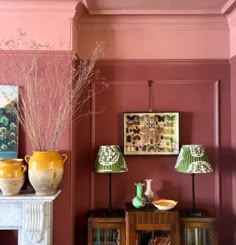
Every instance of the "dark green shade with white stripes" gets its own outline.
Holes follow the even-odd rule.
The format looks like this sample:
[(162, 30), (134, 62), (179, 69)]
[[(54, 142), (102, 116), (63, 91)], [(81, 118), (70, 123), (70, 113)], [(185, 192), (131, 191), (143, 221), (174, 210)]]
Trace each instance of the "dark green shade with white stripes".
[(124, 158), (120, 148), (118, 145), (104, 145), (100, 146), (97, 156), (95, 164), (94, 171), (100, 173), (119, 173), (128, 171), (128, 169)]
[(175, 170), (179, 172), (192, 174), (192, 173), (196, 174), (201, 173), (209, 173), (213, 172), (213, 170), (209, 162), (208, 156), (207, 155), (202, 145), (183, 145), (180, 152), (175, 166)]

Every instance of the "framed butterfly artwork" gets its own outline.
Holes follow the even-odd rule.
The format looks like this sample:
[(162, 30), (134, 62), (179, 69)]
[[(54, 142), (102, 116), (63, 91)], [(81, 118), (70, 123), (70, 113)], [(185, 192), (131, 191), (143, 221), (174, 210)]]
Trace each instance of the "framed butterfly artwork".
[(123, 112), (123, 141), (124, 155), (179, 155), (179, 121), (180, 119), (179, 112)]

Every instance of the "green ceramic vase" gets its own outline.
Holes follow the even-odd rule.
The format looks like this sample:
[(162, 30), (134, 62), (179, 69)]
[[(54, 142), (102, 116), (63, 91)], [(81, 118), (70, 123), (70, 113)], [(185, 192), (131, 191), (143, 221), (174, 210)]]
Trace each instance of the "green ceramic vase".
[(135, 183), (136, 187), (136, 196), (132, 199), (132, 203), (135, 208), (139, 209), (145, 206), (146, 204), (145, 198), (143, 196), (143, 185), (145, 184), (141, 183)]

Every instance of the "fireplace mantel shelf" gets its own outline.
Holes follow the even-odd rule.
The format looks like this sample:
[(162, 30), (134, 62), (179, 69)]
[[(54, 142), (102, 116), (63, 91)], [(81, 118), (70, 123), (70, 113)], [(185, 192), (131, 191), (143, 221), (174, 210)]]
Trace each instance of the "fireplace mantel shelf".
[(26, 200), (31, 201), (35, 200), (38, 201), (46, 201), (50, 202), (56, 199), (56, 198), (60, 193), (62, 191), (58, 190), (57, 192), (52, 195), (44, 196), (36, 195), (35, 193), (25, 192), (26, 193), (22, 192), (20, 194), (13, 196), (5, 196), (1, 194), (0, 195), (0, 202), (11, 202), (28, 201)]
[(18, 230), (18, 245), (52, 245), (52, 232), (53, 210), (53, 202), (57, 197), (61, 191), (57, 191), (55, 194), (46, 196), (38, 196), (33, 193), (21, 193), (15, 196), (4, 196), (0, 194), (0, 230)]

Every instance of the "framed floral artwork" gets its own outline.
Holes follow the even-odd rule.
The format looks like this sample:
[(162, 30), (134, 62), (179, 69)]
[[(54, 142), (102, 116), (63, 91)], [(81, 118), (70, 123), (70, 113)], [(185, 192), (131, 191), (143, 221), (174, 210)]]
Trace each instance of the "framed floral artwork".
[(19, 126), (18, 119), (18, 115), (17, 115), (12, 111), (11, 106), (18, 108), (18, 100), (19, 102), (18, 95), (19, 90), (18, 86), (6, 85), (0, 85), (0, 159), (2, 159), (17, 158), (18, 152), (18, 130)]
[(179, 154), (179, 112), (123, 112), (123, 141), (124, 155), (175, 155)]

